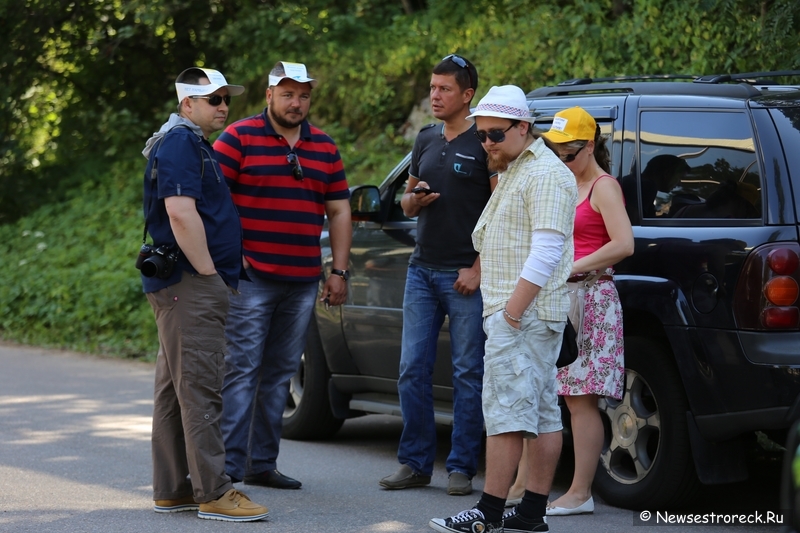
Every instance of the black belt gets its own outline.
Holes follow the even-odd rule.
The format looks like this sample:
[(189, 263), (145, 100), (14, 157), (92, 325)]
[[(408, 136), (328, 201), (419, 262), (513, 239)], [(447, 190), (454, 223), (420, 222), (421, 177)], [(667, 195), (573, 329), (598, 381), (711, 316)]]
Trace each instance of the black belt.
[[(567, 279), (567, 282), (578, 282), (584, 280), (591, 275), (585, 274), (579, 274), (574, 276)], [(606, 274), (604, 274), (594, 279), (597, 281), (613, 281), (613, 276)]]

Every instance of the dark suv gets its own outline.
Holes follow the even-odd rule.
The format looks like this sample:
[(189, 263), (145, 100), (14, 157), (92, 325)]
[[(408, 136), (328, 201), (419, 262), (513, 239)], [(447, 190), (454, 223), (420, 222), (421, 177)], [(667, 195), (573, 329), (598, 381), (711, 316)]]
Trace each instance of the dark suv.
[[(547, 130), (555, 112), (578, 104), (592, 114), (610, 141), (612, 173), (620, 181), (635, 236), (635, 254), (617, 265), (615, 279), (624, 309), (626, 383), (623, 401), (600, 401), (607, 436), (595, 481), (595, 492), (613, 506), (656, 509), (678, 505), (690, 497), (698, 485), (746, 479), (745, 446), (758, 430), (782, 443), (791, 421), (800, 416), (800, 245), (798, 239), (800, 196), (800, 86), (778, 85), (771, 78), (800, 71), (700, 77), (688, 81), (643, 79), (575, 80), (529, 92), (528, 99), (539, 129)], [(292, 402), (283, 418), (286, 438), (321, 438), (336, 431), (344, 419), (367, 413), (400, 414), (397, 390), (404, 280), (415, 237), (416, 220), (405, 217), (398, 201), (406, 187), (408, 155), (379, 187), (363, 186), (352, 189), (354, 226), (348, 304), (335, 308), (317, 307), (301, 369), (292, 385)], [(437, 421), (451, 423), (451, 369), (446, 325), (440, 339), (434, 386)], [(326, 272), (331, 268), (329, 248), (322, 249)]]

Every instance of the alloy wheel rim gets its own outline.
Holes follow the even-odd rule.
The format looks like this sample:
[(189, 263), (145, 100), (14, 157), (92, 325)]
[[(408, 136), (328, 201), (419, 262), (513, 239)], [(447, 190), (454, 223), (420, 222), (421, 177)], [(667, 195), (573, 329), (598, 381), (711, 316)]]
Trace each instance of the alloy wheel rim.
[(616, 481), (623, 484), (634, 484), (642, 481), (652, 470), (661, 448), (661, 417), (658, 404), (650, 386), (642, 376), (633, 370), (627, 369), (625, 392), (622, 400), (604, 397), (599, 400), (598, 404), (605, 429), (604, 443), (601, 455), (601, 463), (611, 477)]
[(299, 407), (302, 400), (304, 389), (304, 383), (305, 355), (303, 353), (298, 371), (290, 380), (289, 387), (289, 393), (283, 415), (284, 418), (291, 417)]

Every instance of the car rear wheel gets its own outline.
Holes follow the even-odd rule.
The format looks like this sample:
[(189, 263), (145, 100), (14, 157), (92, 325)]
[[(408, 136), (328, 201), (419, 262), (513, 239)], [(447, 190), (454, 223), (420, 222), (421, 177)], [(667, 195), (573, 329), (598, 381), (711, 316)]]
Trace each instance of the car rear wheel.
[(290, 381), (290, 391), (283, 417), (283, 427), (282, 436), (287, 439), (302, 440), (322, 439), (334, 435), (345, 421), (334, 416), (331, 409), (328, 391), (329, 373), (320, 341), (316, 320), (312, 318), (309, 329), (306, 347), (301, 359), (299, 370)]
[(695, 471), (689, 440), (686, 416), (688, 405), (680, 378), (669, 351), (659, 343), (643, 338), (625, 338), (625, 391), (623, 399), (601, 398), (599, 405), (605, 428), (605, 441), (593, 487), (608, 504), (623, 508), (656, 510), (677, 506), (691, 498), (699, 484)]

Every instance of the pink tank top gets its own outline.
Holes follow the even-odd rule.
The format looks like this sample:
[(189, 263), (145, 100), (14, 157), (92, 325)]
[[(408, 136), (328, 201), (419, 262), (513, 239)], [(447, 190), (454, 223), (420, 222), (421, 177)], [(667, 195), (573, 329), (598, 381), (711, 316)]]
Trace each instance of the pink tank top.
[(594, 187), (599, 180), (607, 177), (612, 179), (617, 183), (613, 177), (607, 174), (605, 174), (597, 178), (593, 184), (586, 199), (576, 206), (576, 210), (574, 230), (574, 259), (577, 260), (592, 253), (610, 241), (610, 237), (608, 234), (601, 214), (595, 211), (590, 204), (591, 195)]

